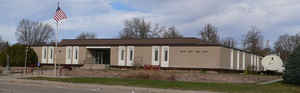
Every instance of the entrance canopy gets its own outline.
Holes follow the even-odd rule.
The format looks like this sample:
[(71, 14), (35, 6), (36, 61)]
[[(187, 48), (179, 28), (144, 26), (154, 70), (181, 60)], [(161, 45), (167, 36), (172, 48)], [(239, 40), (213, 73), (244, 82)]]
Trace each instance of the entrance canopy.
[(108, 64), (109, 66), (110, 62), (110, 47), (87, 47), (88, 51), (90, 52), (92, 57), (91, 56), (92, 61), (91, 59), (92, 62), (90, 63), (97, 64)]

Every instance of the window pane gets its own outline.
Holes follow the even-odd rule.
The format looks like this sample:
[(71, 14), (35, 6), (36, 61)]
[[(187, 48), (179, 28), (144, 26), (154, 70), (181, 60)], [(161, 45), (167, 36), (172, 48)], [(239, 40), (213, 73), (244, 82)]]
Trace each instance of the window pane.
[(44, 49), (44, 59), (46, 59), (47, 53), (47, 51), (45, 47)]
[(158, 49), (156, 49), (155, 52), (155, 61), (158, 61)]
[(124, 50), (122, 48), (121, 53), (121, 60), (124, 60)]
[(68, 59), (71, 59), (71, 50), (72, 52), (71, 48), (69, 48), (68, 53)]
[(168, 51), (166, 49), (165, 54), (165, 61), (168, 61)]
[(51, 47), (50, 52), (50, 59), (54, 58), (52, 57), (53, 55), (53, 49)]
[(75, 59), (78, 59), (78, 49), (76, 47), (75, 54)]
[(130, 50), (130, 61), (134, 60), (133, 59), (133, 50)]

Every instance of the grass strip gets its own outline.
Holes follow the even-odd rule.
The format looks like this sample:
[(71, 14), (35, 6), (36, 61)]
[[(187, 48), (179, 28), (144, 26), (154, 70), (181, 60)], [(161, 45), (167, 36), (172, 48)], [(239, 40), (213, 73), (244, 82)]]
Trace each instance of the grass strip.
[(230, 93), (300, 93), (300, 86), (290, 85), (281, 83), (277, 83), (265, 85), (248, 84), (234, 83), (212, 83), (192, 82), (172, 81), (152, 80), (129, 79), (113, 78), (97, 78), (83, 77), (65, 78), (35, 77), (30, 77), (32, 78), (27, 78), (25, 79), (37, 80), (41, 80), (56, 81), (61, 82), (78, 83), (93, 84), (114, 85), (134, 86), (139, 87), (161, 88), (164, 89), (171, 89), (192, 90), (199, 90), (212, 91)]

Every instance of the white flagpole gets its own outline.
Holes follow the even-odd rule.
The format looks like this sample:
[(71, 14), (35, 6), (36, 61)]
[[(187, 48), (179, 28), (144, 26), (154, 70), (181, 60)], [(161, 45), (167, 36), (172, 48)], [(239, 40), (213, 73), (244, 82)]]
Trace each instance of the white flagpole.
[[(56, 25), (56, 36), (55, 49), (55, 54), (54, 67), (54, 72), (56, 77), (57, 75), (56, 66), (57, 58), (57, 54), (58, 50), (57, 52), (58, 48), (57, 50), (58, 46), (58, 33), (59, 27), (59, 23), (57, 20)], [(58, 8), (59, 6), (59, 1), (58, 3)]]
[(58, 33), (59, 27), (59, 23), (57, 22), (56, 24), (57, 28), (56, 32), (56, 36), (55, 49), (55, 55), (54, 68), (55, 76), (57, 76), (57, 71), (56, 70), (57, 66), (56, 68), (57, 59), (58, 45)]

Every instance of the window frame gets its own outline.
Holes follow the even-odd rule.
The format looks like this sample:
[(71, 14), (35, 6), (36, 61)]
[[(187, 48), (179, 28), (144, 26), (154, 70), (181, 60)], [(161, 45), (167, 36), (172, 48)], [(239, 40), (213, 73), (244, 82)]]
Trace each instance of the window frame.
[(169, 67), (170, 57), (170, 47), (168, 46), (162, 46), (161, 49), (161, 55), (160, 53), (161, 57), (161, 67)]
[(71, 63), (74, 64), (79, 64), (80, 52), (79, 54), (80, 50), (80, 47), (78, 46), (73, 46), (73, 59)]
[(47, 46), (43, 46), (42, 49), (42, 58), (41, 63), (47, 63), (48, 57), (48, 52), (47, 52), (48, 50)]
[(125, 51), (126, 53), (125, 48), (126, 50), (125, 46), (119, 46), (118, 49), (118, 65), (121, 66), (125, 66), (126, 65), (125, 62), (125, 53), (126, 55)]
[(127, 46), (127, 54), (126, 52), (127, 56), (127, 66), (133, 66), (134, 62), (134, 57), (135, 55), (134, 50), (134, 46)]
[[(162, 47), (158, 46), (152, 46), (152, 65), (160, 65), (160, 48)], [(157, 53), (157, 57), (156, 55)], [(159, 52), (156, 52), (157, 51)]]

